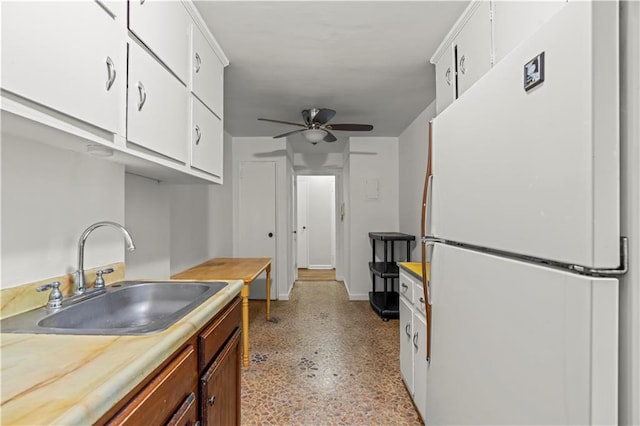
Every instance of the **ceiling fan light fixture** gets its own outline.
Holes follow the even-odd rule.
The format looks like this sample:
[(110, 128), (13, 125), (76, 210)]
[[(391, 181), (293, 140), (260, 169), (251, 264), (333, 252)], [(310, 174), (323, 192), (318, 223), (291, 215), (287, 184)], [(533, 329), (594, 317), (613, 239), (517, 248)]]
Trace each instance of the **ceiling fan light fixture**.
[(327, 133), (327, 132), (321, 129), (309, 129), (302, 132), (302, 133), (307, 140), (312, 143), (317, 143), (323, 140)]

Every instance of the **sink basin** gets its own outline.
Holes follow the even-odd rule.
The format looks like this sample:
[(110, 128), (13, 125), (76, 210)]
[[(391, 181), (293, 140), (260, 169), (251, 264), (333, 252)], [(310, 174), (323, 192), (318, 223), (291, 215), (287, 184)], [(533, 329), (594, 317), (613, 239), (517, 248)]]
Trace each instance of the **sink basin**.
[(75, 302), (71, 300), (67, 301), (68, 305), (55, 312), (48, 312), (44, 307), (1, 320), (0, 325), (2, 333), (29, 333), (97, 335), (139, 335), (155, 333), (166, 329), (226, 286), (227, 282), (157, 282), (125, 281), (109, 286), (91, 297)]

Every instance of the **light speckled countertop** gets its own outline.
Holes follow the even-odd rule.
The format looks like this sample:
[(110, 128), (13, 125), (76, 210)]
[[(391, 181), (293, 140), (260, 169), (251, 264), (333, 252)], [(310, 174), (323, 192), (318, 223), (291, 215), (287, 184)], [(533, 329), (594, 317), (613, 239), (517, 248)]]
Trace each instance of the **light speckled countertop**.
[(164, 332), (143, 336), (85, 336), (30, 334), (0, 334), (1, 370), (0, 423), (13, 425), (92, 424), (111, 408), (152, 372), (241, 291), (243, 281), (230, 281), (228, 285)]

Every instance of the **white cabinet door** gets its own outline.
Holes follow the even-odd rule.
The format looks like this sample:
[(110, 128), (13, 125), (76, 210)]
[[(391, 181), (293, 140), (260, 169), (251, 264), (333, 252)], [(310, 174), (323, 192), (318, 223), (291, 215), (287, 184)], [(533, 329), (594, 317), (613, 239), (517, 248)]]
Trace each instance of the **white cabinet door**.
[(192, 107), (191, 166), (221, 178), (223, 171), (223, 130), (221, 120), (210, 111), (197, 99), (192, 96), (191, 101)]
[(414, 402), (422, 418), (426, 421), (426, 400), (427, 378), (426, 343), (426, 324), (425, 317), (416, 310), (413, 316), (413, 331), (414, 335), (413, 339), (414, 359), (414, 381), (413, 385), (414, 395)]
[(496, 63), (502, 60), (515, 47), (531, 35), (564, 6), (567, 4), (566, 0), (547, 0), (545, 1), (499, 1), (493, 2), (493, 20), (494, 42), (494, 52)]
[(412, 331), (413, 312), (412, 308), (405, 298), (400, 297), (399, 312), (400, 340), (400, 369), (402, 377), (411, 395), (413, 395), (413, 329)]
[(189, 73), (189, 35), (191, 22), (187, 11), (180, 1), (172, 0), (165, 1), (161, 0), (148, 0), (144, 1), (129, 1), (129, 29), (163, 62), (186, 84)]
[(188, 93), (185, 87), (146, 52), (133, 41), (129, 46), (128, 105), (127, 139), (135, 144), (184, 163), (187, 158), (188, 111), (189, 105)]
[(197, 26), (193, 24), (192, 49), (192, 92), (219, 117), (223, 119), (223, 82), (224, 66), (215, 53)]
[(95, 2), (15, 2), (2, 3), (2, 89), (18, 95), (111, 132), (117, 133), (118, 113), (125, 87), (126, 69), (124, 44), (115, 19), (124, 19), (119, 16), (114, 19)]
[(457, 63), (458, 77), (457, 81), (458, 97), (460, 96), (487, 72), (491, 67), (491, 36), (490, 1), (480, 1), (478, 7), (464, 27), (458, 35), (454, 43), (457, 47)]
[(453, 54), (453, 45), (450, 45), (445, 51), (438, 61), (435, 66), (436, 78), (436, 108), (438, 114), (445, 109), (455, 98), (455, 60)]

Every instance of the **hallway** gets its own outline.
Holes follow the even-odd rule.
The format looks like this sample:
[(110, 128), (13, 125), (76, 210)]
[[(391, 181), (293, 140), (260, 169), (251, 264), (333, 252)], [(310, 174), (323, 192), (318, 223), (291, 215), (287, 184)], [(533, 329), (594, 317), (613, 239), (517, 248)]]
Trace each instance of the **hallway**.
[(264, 302), (250, 301), (251, 365), (242, 371), (242, 425), (311, 425), (328, 424), (351, 425), (420, 425), (421, 421), (400, 378), (398, 356), (399, 350), (398, 321), (384, 322), (373, 313), (367, 301), (349, 302), (343, 283), (332, 281), (297, 281), (289, 301), (276, 301), (271, 304), (272, 322), (264, 322)]

